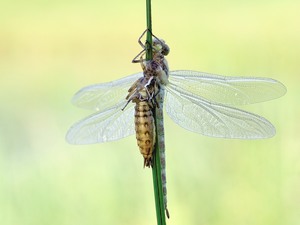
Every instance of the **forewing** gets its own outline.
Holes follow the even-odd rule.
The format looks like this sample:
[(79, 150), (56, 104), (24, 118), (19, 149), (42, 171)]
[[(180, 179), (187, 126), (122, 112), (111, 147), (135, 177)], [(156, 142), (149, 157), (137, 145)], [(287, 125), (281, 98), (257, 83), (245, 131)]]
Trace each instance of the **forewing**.
[(208, 136), (214, 137), (246, 139), (255, 139), (268, 138), (274, 136), (275, 132), (274, 126), (264, 118), (254, 114), (231, 107), (225, 105), (209, 102), (202, 98), (193, 96), (187, 92), (179, 92), (171, 88), (171, 86), (167, 86), (166, 89), (167, 90), (165, 99), (166, 111), (175, 123), (188, 130)]
[(76, 93), (72, 99), (72, 103), (77, 106), (82, 108), (89, 109), (97, 111), (104, 111), (111, 108), (115, 105), (122, 103), (128, 94), (128, 90), (133, 83), (139, 78), (143, 76), (143, 73), (138, 73), (131, 75), (121, 79), (110, 82), (97, 84), (88, 86), (83, 88)]
[(286, 88), (283, 84), (276, 80), (268, 78), (250, 77), (230, 77), (217, 75), (194, 71), (184, 70), (177, 71), (170, 71), (169, 82), (172, 83), (174, 88), (181, 89), (196, 97), (198, 96), (212, 102), (228, 105), (242, 105), (256, 103), (266, 101), (280, 97), (286, 93)]
[(135, 133), (134, 122), (134, 104), (130, 103), (123, 111), (121, 109), (125, 106), (126, 102), (124, 99), (123, 102), (116, 106), (104, 111), (96, 113), (78, 122), (71, 127), (68, 132), (66, 136), (66, 140), (71, 144), (90, 144), (99, 143), (117, 140)]

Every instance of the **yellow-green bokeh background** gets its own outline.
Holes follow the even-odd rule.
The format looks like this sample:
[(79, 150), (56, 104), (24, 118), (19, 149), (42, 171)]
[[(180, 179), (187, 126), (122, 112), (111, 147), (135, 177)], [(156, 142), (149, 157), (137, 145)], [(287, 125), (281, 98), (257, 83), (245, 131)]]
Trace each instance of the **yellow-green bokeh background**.
[[(151, 171), (142, 167), (142, 157), (138, 151), (134, 136), (115, 142), (89, 146), (71, 146), (65, 142), (64, 137), (69, 125), (90, 113), (71, 106), (70, 99), (77, 90), (86, 85), (114, 80), (141, 70), (138, 64), (131, 64), (131, 59), (141, 50), (136, 40), (145, 28), (145, 1), (121, 0), (110, 1), (46, 0), (1, 0), (0, 6), (0, 225), (60, 225), (139, 224), (148, 225), (156, 223), (153, 194)], [(265, 76), (280, 80), (287, 86), (288, 91), (284, 98), (244, 108), (268, 118), (277, 127), (277, 136), (267, 140), (250, 141), (215, 139), (202, 136), (184, 130), (166, 118), (167, 171), (170, 218), (167, 224), (228, 225), (300, 225), (300, 142), (299, 138), (300, 94), (300, 2), (296, 0), (229, 1), (169, 0), (161, 1), (153, 0), (153, 28), (156, 35), (165, 39), (172, 49), (168, 58), (171, 69), (188, 69), (228, 75), (244, 75)]]

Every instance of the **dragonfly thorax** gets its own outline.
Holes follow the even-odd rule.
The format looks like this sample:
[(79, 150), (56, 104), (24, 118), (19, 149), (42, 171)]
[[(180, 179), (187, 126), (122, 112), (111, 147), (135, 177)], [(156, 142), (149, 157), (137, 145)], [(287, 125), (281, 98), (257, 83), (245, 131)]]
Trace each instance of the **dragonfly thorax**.
[(151, 77), (156, 77), (159, 84), (165, 85), (168, 84), (168, 74), (162, 67), (160, 63), (153, 59), (154, 60), (143, 61), (141, 65), (142, 65), (143, 73), (145, 78), (149, 79)]

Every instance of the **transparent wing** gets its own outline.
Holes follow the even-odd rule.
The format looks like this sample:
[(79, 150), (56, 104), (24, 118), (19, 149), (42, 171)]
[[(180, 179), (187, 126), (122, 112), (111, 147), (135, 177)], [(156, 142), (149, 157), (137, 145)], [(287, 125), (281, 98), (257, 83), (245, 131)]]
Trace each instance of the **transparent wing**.
[(217, 137), (228, 138), (251, 139), (269, 138), (275, 134), (275, 128), (271, 123), (262, 117), (254, 114), (224, 105), (210, 102), (200, 97), (197, 97), (182, 90), (180, 92), (171, 85), (166, 86), (166, 91), (167, 89), (165, 100), (166, 111), (175, 123), (188, 130), (208, 136)]
[(76, 93), (72, 99), (72, 103), (77, 106), (82, 108), (94, 110), (99, 111), (103, 111), (109, 109), (118, 104), (122, 102), (128, 94), (128, 90), (133, 83), (139, 78), (143, 76), (142, 72), (125, 77), (121, 79), (110, 82), (97, 84), (88, 86), (83, 88)]
[(123, 111), (121, 110), (125, 105), (127, 101), (123, 100), (121, 103), (107, 110), (100, 112), (98, 112), (78, 122), (71, 127), (68, 132), (66, 136), (66, 140), (71, 144), (91, 144), (112, 141), (114, 141), (133, 134), (135, 133), (134, 122), (134, 104), (128, 104), (126, 108)]
[(268, 78), (248, 77), (229, 77), (188, 70), (182, 70), (178, 71), (170, 71), (169, 81), (173, 84), (174, 88), (179, 87), (183, 90), (190, 93), (194, 96), (198, 96), (210, 101), (227, 105), (242, 105), (256, 103), (266, 101), (280, 97), (286, 93), (286, 88), (283, 84), (276, 80)]

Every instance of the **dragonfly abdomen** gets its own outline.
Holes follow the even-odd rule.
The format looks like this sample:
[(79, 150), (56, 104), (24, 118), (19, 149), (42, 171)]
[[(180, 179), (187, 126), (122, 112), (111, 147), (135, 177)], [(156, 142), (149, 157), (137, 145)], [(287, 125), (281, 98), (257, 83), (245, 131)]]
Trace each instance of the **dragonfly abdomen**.
[(137, 143), (139, 147), (140, 151), (144, 158), (144, 166), (149, 167), (151, 166), (151, 163), (152, 155), (155, 143), (155, 125), (151, 106), (150, 105), (147, 101), (138, 101), (137, 103), (136, 101), (135, 112), (135, 126)]

